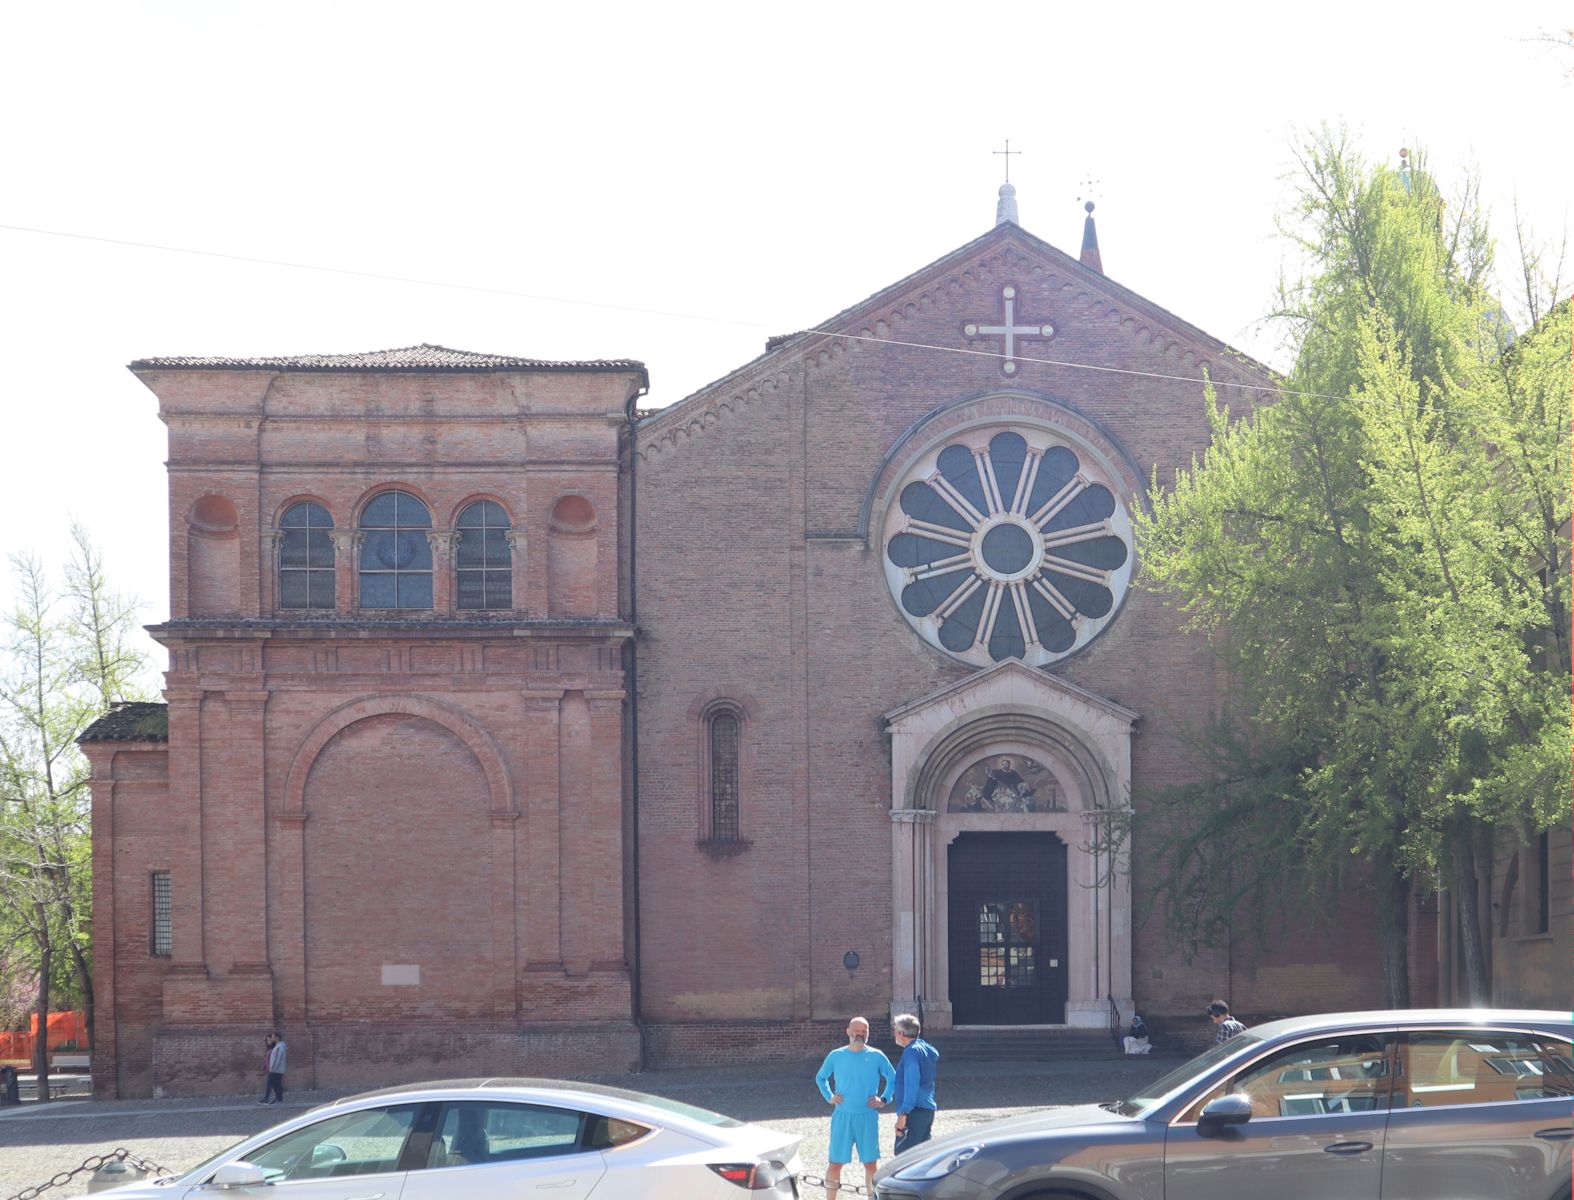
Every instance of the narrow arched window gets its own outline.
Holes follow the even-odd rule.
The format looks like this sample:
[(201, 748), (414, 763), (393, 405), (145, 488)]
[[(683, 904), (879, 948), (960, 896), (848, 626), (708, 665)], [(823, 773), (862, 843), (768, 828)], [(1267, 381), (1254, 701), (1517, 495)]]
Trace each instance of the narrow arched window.
[(741, 725), (738, 715), (731, 710), (723, 709), (712, 714), (708, 720), (709, 788), (709, 839), (718, 842), (740, 841), (740, 755)]
[(431, 529), (430, 511), (418, 497), (395, 490), (380, 493), (364, 509), (359, 526), (363, 536), (360, 557), (360, 604), (361, 608), (421, 610), (433, 608), (432, 549), (426, 533)]
[(280, 518), (279, 583), (279, 605), (280, 609), (334, 610), (336, 602), (335, 587), (335, 559), (332, 539), (333, 521), (323, 505), (308, 500), (291, 505)]
[(505, 510), (497, 502), (482, 500), (468, 505), (460, 514), (457, 521), (459, 538), (456, 549), (457, 591), (457, 608), (469, 610), (506, 610), (512, 608), (512, 573), (511, 550), (508, 538), (510, 524)]

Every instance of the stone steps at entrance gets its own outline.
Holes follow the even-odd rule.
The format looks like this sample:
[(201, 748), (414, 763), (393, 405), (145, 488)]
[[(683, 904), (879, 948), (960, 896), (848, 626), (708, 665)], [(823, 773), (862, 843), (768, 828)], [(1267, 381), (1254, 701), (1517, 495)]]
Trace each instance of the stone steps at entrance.
[(972, 1028), (939, 1031), (930, 1039), (945, 1059), (956, 1061), (1037, 1061), (1117, 1059), (1123, 1057), (1121, 1045), (1111, 1030), (1072, 1028), (986, 1029)]

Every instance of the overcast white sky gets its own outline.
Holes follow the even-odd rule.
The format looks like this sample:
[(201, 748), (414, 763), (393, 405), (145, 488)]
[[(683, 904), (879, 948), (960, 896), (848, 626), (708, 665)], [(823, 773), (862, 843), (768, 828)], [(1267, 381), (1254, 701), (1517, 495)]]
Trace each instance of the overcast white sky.
[[(1073, 254), (1079, 246), (1084, 178), (1094, 177), (1106, 273), (1224, 340), (1282, 365), (1273, 336), (1253, 324), (1267, 307), (1283, 251), (1273, 235), (1294, 129), (1344, 120), (1373, 158), (1423, 143), (1442, 177), (1476, 164), (1504, 237), (1513, 200), (1539, 233), (1559, 237), (1568, 219), (1574, 57), (1536, 40), (1572, 20), (1568, 4), (1515, 0), (1470, 7), (1414, 3), (1235, 4), (619, 3), (132, 3), (7, 4), (0, 18), (0, 97), (5, 174), (0, 227), (0, 343), (5, 353), (0, 552), (32, 548), (58, 561), (70, 513), (85, 520), (106, 550), (114, 582), (144, 599), (148, 621), (167, 615), (164, 431), (153, 399), (124, 368), (138, 356), (347, 352), (423, 343), (547, 358), (636, 357), (650, 367), (652, 407), (672, 402), (756, 355), (767, 335), (808, 327), (987, 230), (1009, 136), (1023, 226)], [(526, 292), (535, 299), (365, 279), (24, 232), (14, 226)]]

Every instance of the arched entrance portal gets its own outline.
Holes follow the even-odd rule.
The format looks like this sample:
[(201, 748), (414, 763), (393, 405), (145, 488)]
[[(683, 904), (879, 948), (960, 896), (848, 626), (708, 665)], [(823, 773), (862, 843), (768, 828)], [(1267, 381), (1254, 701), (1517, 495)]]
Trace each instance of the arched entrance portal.
[(986, 833), (962, 833), (948, 848), (949, 916), (949, 973), (953, 1023), (958, 1025), (1029, 1024), (1064, 1024), (1067, 994), (1067, 847), (1052, 833)]
[(893, 897), (892, 1011), (922, 1011), (927, 1027), (940, 1029), (959, 1024), (1109, 1027), (1132, 1014), (1130, 879), (1127, 867), (1131, 732), (1137, 713), (1022, 663), (1006, 661), (885, 715), (892, 746)]

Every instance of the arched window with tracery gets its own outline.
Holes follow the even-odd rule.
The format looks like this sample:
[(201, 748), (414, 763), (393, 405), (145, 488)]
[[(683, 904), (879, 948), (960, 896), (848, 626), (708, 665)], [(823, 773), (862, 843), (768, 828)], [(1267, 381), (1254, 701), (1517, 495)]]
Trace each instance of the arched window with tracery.
[(325, 507), (312, 501), (302, 501), (289, 506), (280, 519), (279, 562), (279, 605), (280, 609), (333, 611), (336, 605), (334, 544), (332, 540), (333, 520)]
[(359, 525), (363, 537), (360, 556), (360, 607), (374, 609), (430, 610), (433, 606), (433, 551), (427, 536), (432, 524), (429, 510), (422, 500), (406, 492), (391, 489), (378, 495), (364, 508)]
[(480, 500), (465, 506), (456, 521), (459, 537), (456, 548), (457, 592), (457, 607), (466, 610), (507, 610), (512, 608), (512, 565), (509, 539), (510, 523), (507, 513), (500, 504), (489, 500)]
[(707, 770), (707, 841), (719, 843), (742, 842), (740, 820), (741, 765), (741, 740), (742, 724), (737, 710), (723, 706), (711, 712), (706, 722)]

